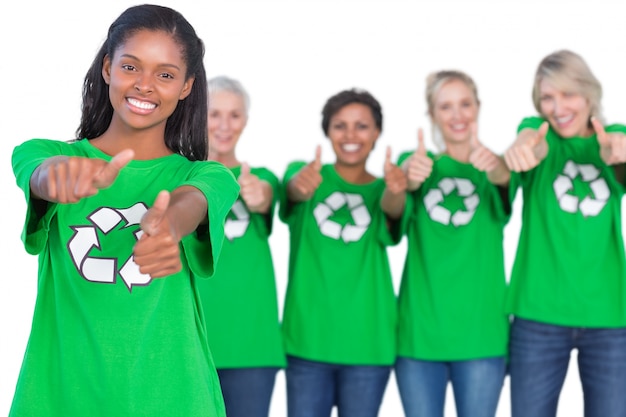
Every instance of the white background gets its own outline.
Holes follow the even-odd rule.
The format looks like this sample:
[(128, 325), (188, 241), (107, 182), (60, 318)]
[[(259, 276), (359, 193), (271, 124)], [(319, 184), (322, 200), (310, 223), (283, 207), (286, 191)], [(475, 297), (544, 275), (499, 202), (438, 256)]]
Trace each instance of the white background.
[[(429, 72), (441, 69), (462, 69), (476, 79), (482, 104), (479, 128), (479, 139), (499, 153), (512, 142), (520, 118), (534, 114), (530, 96), (534, 71), (541, 57), (563, 47), (582, 54), (604, 86), (607, 122), (626, 122), (624, 102), (626, 82), (623, 78), (626, 47), (620, 3), (608, 0), (416, 1), (385, 0), (255, 1), (176, 0), (157, 3), (175, 7), (188, 18), (206, 44), (206, 67), (209, 76), (224, 74), (239, 79), (250, 92), (252, 103), (249, 123), (240, 142), (239, 157), (252, 165), (268, 167), (281, 177), (288, 161), (313, 158), (316, 144), (323, 145), (322, 162), (333, 162), (332, 151), (320, 128), (320, 111), (327, 97), (345, 88), (358, 87), (368, 89), (383, 105), (384, 125), (382, 136), (370, 159), (369, 168), (374, 174), (381, 175), (385, 147), (391, 145), (396, 157), (400, 151), (415, 148), (417, 127), (431, 131), (425, 116), (424, 79)], [(36, 290), (36, 258), (26, 254), (19, 238), (25, 211), (24, 198), (16, 186), (10, 165), (12, 147), (30, 138), (72, 139), (80, 118), (81, 82), (112, 21), (127, 7), (137, 3), (126, 0), (92, 2), (42, 1), (13, 1), (4, 7), (0, 28), (1, 78), (0, 144), (1, 148), (0, 182), (4, 205), (1, 217), (0, 251), (4, 272), (0, 281), (0, 415), (7, 415), (29, 331)], [(582, 398), (574, 354), (561, 399), (559, 417), (582, 417)], [(288, 238), (286, 227), (277, 221), (272, 240), (281, 306), (286, 284)], [(402, 412), (395, 382), (392, 376), (382, 406), (380, 416), (400, 416)], [(519, 199), (505, 238), (507, 269), (511, 266), (519, 228)], [(273, 417), (285, 416), (284, 373), (279, 373), (270, 412)], [(390, 249), (397, 289), (406, 242)], [(498, 416), (509, 416), (508, 378), (498, 408)], [(455, 415), (451, 392), (446, 403), (446, 417)]]

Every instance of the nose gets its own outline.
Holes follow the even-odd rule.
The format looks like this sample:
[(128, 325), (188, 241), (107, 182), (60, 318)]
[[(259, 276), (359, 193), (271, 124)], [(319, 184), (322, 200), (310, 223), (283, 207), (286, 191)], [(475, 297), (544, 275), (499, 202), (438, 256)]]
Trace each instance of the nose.
[(451, 106), (451, 114), (453, 119), (458, 119), (461, 113), (461, 109), (457, 106)]
[(135, 85), (134, 87), (139, 93), (143, 94), (147, 94), (153, 91), (153, 88), (152, 81), (151, 77), (144, 75), (139, 75), (136, 79)]
[(552, 101), (553, 109), (552, 109), (554, 114), (559, 114), (559, 111), (563, 108), (563, 104), (564, 104), (559, 97), (557, 97)]
[(230, 125), (228, 117), (221, 117), (219, 118), (218, 129), (221, 130), (228, 130)]

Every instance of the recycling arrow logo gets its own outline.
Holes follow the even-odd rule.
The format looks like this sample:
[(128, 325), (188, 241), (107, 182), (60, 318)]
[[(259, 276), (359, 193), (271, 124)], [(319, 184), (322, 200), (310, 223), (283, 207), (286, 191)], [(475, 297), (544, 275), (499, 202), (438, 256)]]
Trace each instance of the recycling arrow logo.
[[(580, 211), (584, 217), (597, 216), (606, 204), (610, 196), (610, 190), (604, 178), (600, 177), (601, 170), (591, 164), (577, 164), (569, 159), (565, 165), (563, 171), (556, 179), (553, 184), (553, 188), (559, 204), (562, 210), (572, 214)], [(574, 180), (578, 177), (589, 186), (590, 193), (581, 199), (577, 196), (572, 194), (575, 188)]]
[[(107, 207), (101, 207), (88, 217), (90, 225), (70, 226), (75, 231), (68, 243), (68, 248), (74, 264), (82, 277), (88, 281), (96, 283), (115, 283), (118, 273), (130, 292), (132, 287), (148, 285), (151, 280), (150, 275), (140, 273), (138, 265), (133, 261), (132, 253), (118, 269), (119, 259), (93, 256), (93, 249), (101, 249), (101, 244), (98, 235), (98, 231), (106, 235), (122, 223), (124, 229), (139, 224), (142, 217), (148, 209), (144, 203), (138, 203), (129, 208), (119, 209)], [(139, 227), (133, 234), (138, 241), (143, 232)]]
[[(371, 217), (362, 196), (358, 194), (345, 193), (336, 191), (330, 195), (322, 202), (318, 203), (313, 212), (315, 218), (321, 233), (326, 236), (338, 240), (342, 240), (346, 243), (358, 241), (366, 231), (371, 222)], [(342, 225), (331, 219), (332, 215), (344, 206), (350, 210), (351, 216), (354, 224), (348, 224)]]
[(248, 211), (244, 204), (241, 200), (237, 200), (233, 205), (230, 212), (233, 217), (229, 217), (225, 222), (224, 231), (226, 237), (231, 241), (236, 238), (243, 236), (248, 228), (250, 221), (250, 216)]
[[(471, 181), (465, 178), (446, 177), (439, 181), (437, 188), (430, 189), (424, 198), (424, 204), (431, 219), (436, 222), (446, 225), (452, 224), (456, 227), (466, 225), (471, 221), (480, 202), (480, 198), (475, 192), (476, 187)], [(452, 195), (455, 190), (457, 195), (462, 198), (464, 209), (457, 210), (453, 213), (447, 208), (442, 205), (447, 197)]]

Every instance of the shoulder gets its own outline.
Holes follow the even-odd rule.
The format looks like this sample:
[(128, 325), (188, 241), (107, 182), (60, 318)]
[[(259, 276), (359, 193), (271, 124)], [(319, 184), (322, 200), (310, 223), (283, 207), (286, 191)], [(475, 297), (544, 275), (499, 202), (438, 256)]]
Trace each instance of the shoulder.
[(517, 132), (519, 132), (524, 129), (529, 128), (535, 130), (537, 130), (545, 120), (546, 119), (536, 116), (533, 116), (529, 117), (523, 118), (521, 122), (519, 123), (517, 128)]

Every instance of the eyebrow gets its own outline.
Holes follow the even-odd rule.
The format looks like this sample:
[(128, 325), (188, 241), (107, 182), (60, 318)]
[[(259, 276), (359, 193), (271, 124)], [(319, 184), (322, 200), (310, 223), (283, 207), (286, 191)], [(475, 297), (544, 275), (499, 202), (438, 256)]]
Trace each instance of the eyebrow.
[[(135, 60), (137, 61), (141, 61), (139, 58), (131, 54), (122, 54), (120, 57), (130, 58)], [(180, 71), (180, 69), (177, 65), (166, 63), (161, 63), (163, 64), (159, 64), (159, 66), (171, 67)]]

